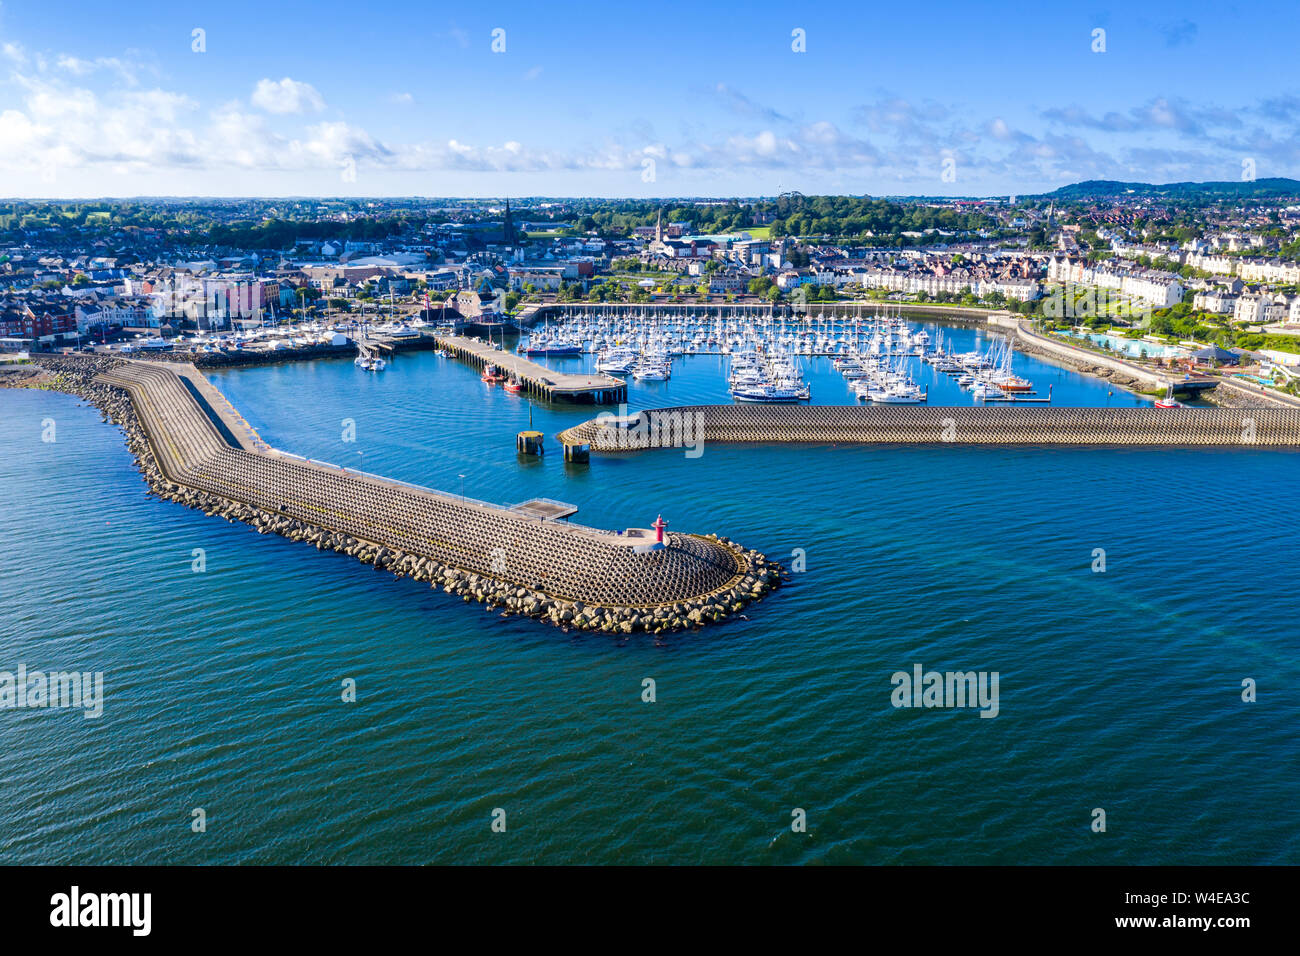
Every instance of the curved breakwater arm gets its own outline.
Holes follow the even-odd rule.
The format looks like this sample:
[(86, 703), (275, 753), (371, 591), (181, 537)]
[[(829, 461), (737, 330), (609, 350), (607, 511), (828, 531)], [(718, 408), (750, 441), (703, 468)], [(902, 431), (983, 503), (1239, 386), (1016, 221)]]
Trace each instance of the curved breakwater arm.
[(668, 534), (660, 545), (645, 528), (619, 533), (566, 524), (281, 453), (262, 444), (217, 391), (190, 366), (99, 358), (47, 357), (42, 362), (58, 373), (55, 387), (85, 397), (123, 427), (145, 478), (160, 496), (317, 546), (345, 552), (364, 561), (507, 611), (547, 619), (562, 626), (607, 631), (669, 631), (725, 618), (780, 583), (779, 567), (758, 554), (713, 535)]

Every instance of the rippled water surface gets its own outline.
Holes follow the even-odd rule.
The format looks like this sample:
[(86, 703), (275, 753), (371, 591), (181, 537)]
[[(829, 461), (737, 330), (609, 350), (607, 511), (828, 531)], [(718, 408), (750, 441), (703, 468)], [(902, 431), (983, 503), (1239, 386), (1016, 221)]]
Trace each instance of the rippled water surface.
[[(361, 564), (149, 498), (116, 430), (68, 395), (0, 391), (0, 485), (6, 494), (0, 668), (103, 670), (107, 700), (98, 721), (70, 711), (0, 710), (4, 762), (0, 863), (542, 862), (1203, 863), (1300, 862), (1292, 809), (1300, 795), (1296, 580), (1300, 558), (1291, 518), (1300, 457), (1282, 451), (709, 446), (694, 460), (679, 451), (595, 458), (589, 466), (564, 466), (551, 435), (593, 413), (570, 405), (532, 410), (553, 454), (538, 462), (518, 459), (512, 442), (529, 417), (527, 401), (484, 386), (469, 368), (427, 353), (401, 356), (377, 376), (340, 361), (245, 369), (211, 376), (270, 444), (304, 454), (502, 503), (540, 495), (579, 504), (578, 521), (604, 527), (643, 526), (661, 512), (674, 529), (723, 533), (788, 562), (799, 548), (807, 569), (741, 620), (660, 641), (581, 635), (495, 614)], [(999, 672), (1001, 713), (891, 707), (891, 674), (923, 668)], [(633, 387), (633, 406), (721, 400), (723, 359), (696, 356), (678, 363), (671, 381)], [(1146, 401), (1021, 356), (1016, 365), (1064, 404), (1134, 404)], [(816, 401), (851, 400), (827, 362), (805, 360)], [(931, 401), (970, 401), (936, 377)], [(808, 811), (808, 833), (790, 832), (794, 807)], [(1258, 703), (1241, 702), (1242, 679), (1258, 681)], [(206, 809), (207, 833), (190, 832), (194, 807)], [(357, 680), (358, 702), (339, 700), (344, 678)], [(1096, 807), (1108, 812), (1106, 834), (1088, 828)], [(656, 681), (657, 703), (641, 702), (643, 678)], [(496, 807), (507, 811), (506, 833), (488, 828)], [(57, 441), (40, 441), (44, 419), (55, 420)], [(1106, 572), (1092, 572), (1097, 548), (1105, 551)], [(208, 570), (190, 570), (200, 547)]]

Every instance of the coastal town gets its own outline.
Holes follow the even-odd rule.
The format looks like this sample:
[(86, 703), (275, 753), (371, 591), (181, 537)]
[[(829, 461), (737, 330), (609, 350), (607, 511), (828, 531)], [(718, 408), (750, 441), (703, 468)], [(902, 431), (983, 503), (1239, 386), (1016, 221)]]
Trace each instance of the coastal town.
[[(0, 731), (7, 753), (0, 850), (14, 885), (0, 906), (10, 937), (306, 940), (430, 929), (430, 895), (407, 867), (544, 869), (741, 867), (879, 870), (869, 922), (926, 939), (1104, 937), (1166, 927), (1224, 938), (1281, 923), (1283, 869), (1300, 864), (1300, 835), (1286, 816), (1300, 790), (1295, 613), (1300, 550), (1285, 518), (1300, 450), (1300, 84), (1290, 77), (1300, 5), (1280, 4), (712, 4), (379, 3), (0, 3), (0, 484), (8, 504), (0, 560)], [(1206, 505), (1212, 489), (1230, 493), (1232, 529)], [(768, 912), (803, 930), (787, 892)], [(472, 914), (498, 896), (465, 890)]]
[(358, 329), (432, 327), (518, 331), (538, 309), (553, 305), (768, 306), (774, 314), (813, 316), (821, 310), (919, 308), (953, 316), (982, 311), (1032, 321), (1039, 330), (1070, 336), (1075, 345), (1122, 359), (1227, 373), (1261, 392), (1295, 395), (1300, 367), (1300, 182), (1278, 180), (1206, 185), (1184, 193), (1132, 184), (1081, 183), (1045, 196), (962, 199), (884, 199), (787, 195), (767, 199), (611, 200), (159, 200), (0, 203), (0, 354), (11, 362), (33, 353), (81, 349), (233, 351), (253, 329), (282, 348), (353, 341)]

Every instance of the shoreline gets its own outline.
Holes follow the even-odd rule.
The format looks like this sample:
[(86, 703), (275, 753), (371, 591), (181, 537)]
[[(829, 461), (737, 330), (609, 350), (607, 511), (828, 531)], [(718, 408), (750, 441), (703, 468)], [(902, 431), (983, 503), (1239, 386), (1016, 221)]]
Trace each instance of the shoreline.
[[(1016, 337), (1018, 348), (1025, 353), (1118, 386), (1138, 395), (1155, 399), (1164, 391), (1172, 377), (1156, 369), (1149, 369), (1117, 356), (1098, 354), (1084, 347), (1074, 345), (1054, 336), (1050, 337), (1026, 328), (1019, 319), (1012, 325), (1006, 325), (1006, 316), (990, 316), (990, 325)], [(1257, 407), (1300, 408), (1300, 400), (1282, 394), (1263, 391), (1256, 392), (1246, 385), (1220, 375), (1214, 377), (1219, 384), (1198, 396), (1205, 402), (1223, 408), (1250, 408)], [(1151, 390), (1140, 388), (1145, 384), (1150, 384)]]

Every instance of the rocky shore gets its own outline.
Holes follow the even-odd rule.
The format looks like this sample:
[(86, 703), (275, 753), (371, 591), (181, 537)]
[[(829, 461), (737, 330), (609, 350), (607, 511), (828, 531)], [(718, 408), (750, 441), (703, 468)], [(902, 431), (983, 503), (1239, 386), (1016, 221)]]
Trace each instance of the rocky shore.
[(0, 366), (0, 387), (39, 387), (48, 383), (52, 379), (42, 366), (34, 364), (5, 364)]
[[(1043, 348), (1023, 337), (1017, 338), (1016, 345), (1017, 350), (1108, 382), (1113, 385), (1138, 394), (1153, 395), (1163, 394), (1163, 389), (1153, 389), (1150, 383), (1111, 368), (1089, 362), (1083, 353), (1077, 358), (1052, 350)], [(1263, 390), (1220, 380), (1219, 387), (1200, 393), (1201, 400), (1222, 408), (1292, 407), (1294, 403)]]
[[(149, 360), (166, 361), (191, 364), (198, 368), (222, 368), (280, 364), (318, 359), (349, 358), (359, 354), (355, 342), (338, 346), (321, 344), (278, 349), (255, 347), (215, 352), (161, 351), (150, 354)], [(432, 336), (422, 335), (417, 338), (375, 340), (396, 353), (434, 350), (438, 345)]]
[(355, 345), (349, 344), (344, 346), (317, 345), (274, 350), (270, 349), (250, 349), (211, 353), (171, 352), (159, 351), (150, 356), (150, 360), (165, 361), (192, 364), (198, 368), (222, 368), (280, 364), (297, 361), (328, 358), (347, 358), (358, 354)]
[(1106, 366), (1090, 362), (1081, 351), (1078, 358), (1056, 350), (1045, 348), (1022, 336), (1017, 336), (1015, 343), (1016, 350), (1090, 376), (1104, 380), (1111, 384), (1135, 393), (1150, 394), (1150, 384), (1135, 376), (1126, 374)]
[(735, 558), (739, 571), (723, 589), (691, 600), (654, 607), (602, 607), (552, 596), (540, 591), (441, 564), (423, 556), (395, 550), (262, 509), (176, 484), (162, 474), (128, 393), (123, 389), (94, 381), (96, 376), (121, 364), (119, 359), (101, 356), (47, 356), (35, 357), (33, 367), (42, 372), (28, 377), (30, 387), (44, 387), (74, 395), (99, 409), (106, 420), (118, 425), (125, 434), (127, 445), (152, 495), (203, 511), (207, 515), (248, 524), (262, 534), (272, 533), (325, 550), (340, 552), (400, 578), (407, 577), (498, 611), (504, 616), (519, 615), (545, 621), (562, 628), (617, 634), (674, 632), (724, 620), (780, 585), (786, 572), (759, 552), (743, 548), (728, 539), (709, 534), (705, 539), (729, 550)]

